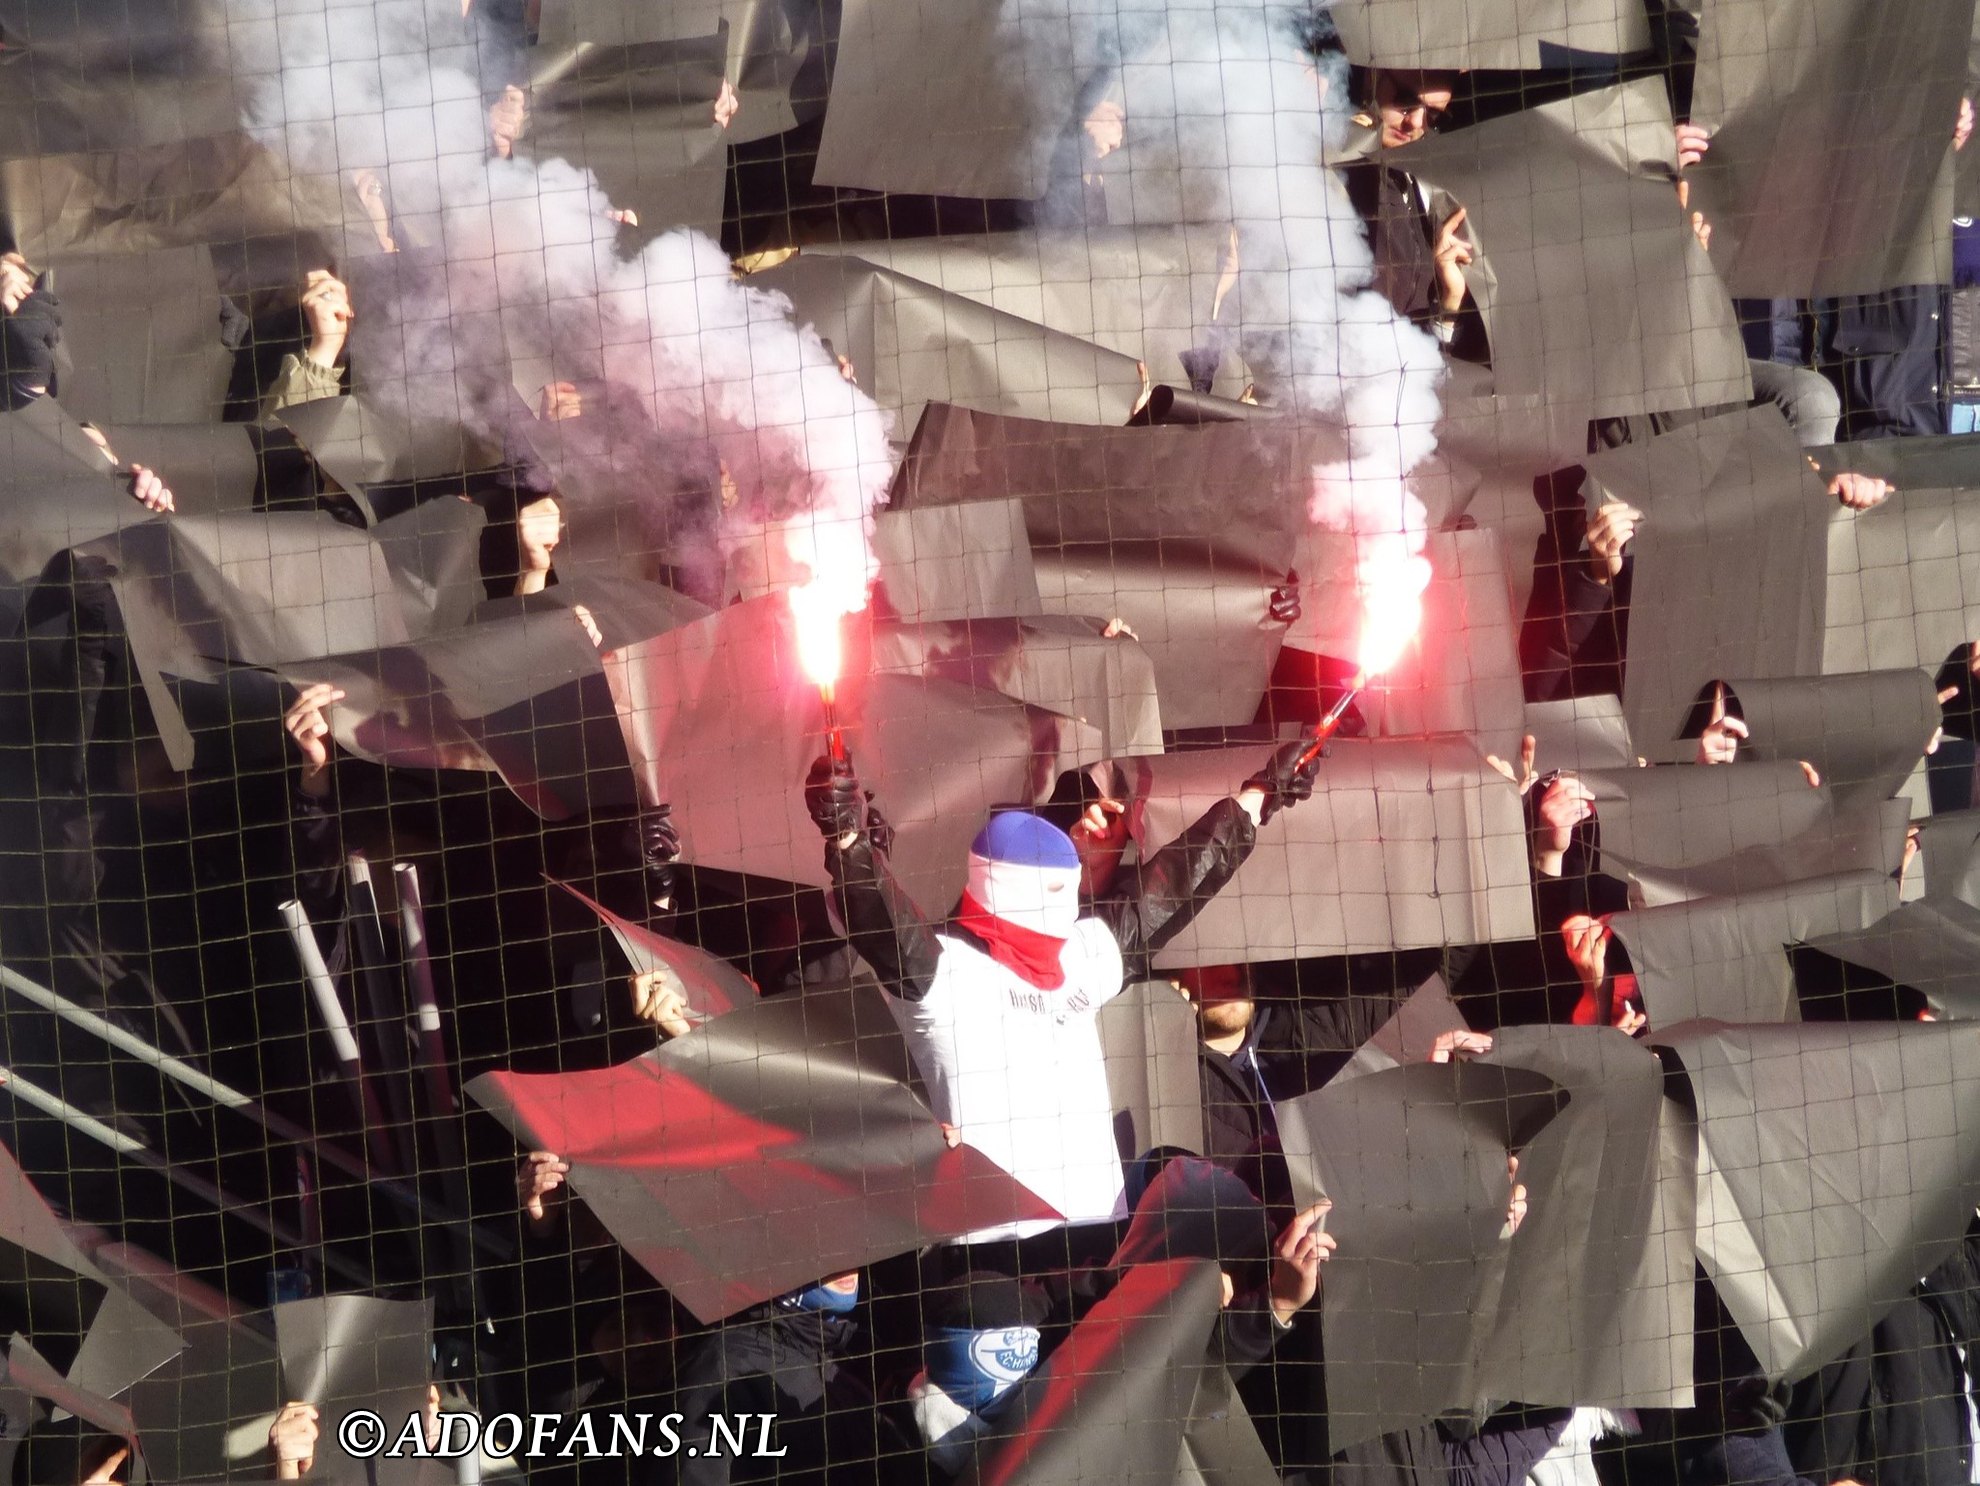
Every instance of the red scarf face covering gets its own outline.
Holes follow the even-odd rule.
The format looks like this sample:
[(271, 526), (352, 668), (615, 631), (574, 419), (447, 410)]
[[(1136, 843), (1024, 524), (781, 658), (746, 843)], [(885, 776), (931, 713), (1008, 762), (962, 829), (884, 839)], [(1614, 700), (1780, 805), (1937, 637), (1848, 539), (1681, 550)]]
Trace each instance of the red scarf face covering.
[(981, 940), (992, 959), (1040, 990), (1056, 990), (1066, 981), (1061, 956), (1066, 941), (1034, 931), (998, 918), (965, 891), (954, 922)]

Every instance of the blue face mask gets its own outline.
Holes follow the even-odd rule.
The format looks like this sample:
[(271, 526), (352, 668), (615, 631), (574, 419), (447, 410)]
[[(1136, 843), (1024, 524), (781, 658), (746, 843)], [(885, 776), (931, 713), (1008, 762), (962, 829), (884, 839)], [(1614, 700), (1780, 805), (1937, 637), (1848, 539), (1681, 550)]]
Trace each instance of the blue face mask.
[(784, 1304), (798, 1309), (842, 1314), (852, 1311), (858, 1303), (857, 1288), (850, 1292), (839, 1291), (822, 1284), (815, 1284), (786, 1298)]
[(924, 1347), (928, 1379), (964, 1408), (979, 1415), (1036, 1367), (1039, 1357), (1040, 1332), (1036, 1327), (1022, 1326), (1010, 1328), (982, 1330), (943, 1327), (932, 1333)]

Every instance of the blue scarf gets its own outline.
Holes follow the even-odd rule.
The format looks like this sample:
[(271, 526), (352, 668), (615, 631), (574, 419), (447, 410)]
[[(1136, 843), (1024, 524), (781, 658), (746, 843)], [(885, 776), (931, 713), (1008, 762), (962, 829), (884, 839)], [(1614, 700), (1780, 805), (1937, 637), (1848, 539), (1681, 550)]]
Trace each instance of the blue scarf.
[(929, 1335), (924, 1351), (928, 1378), (960, 1406), (979, 1415), (1036, 1367), (1039, 1357), (1040, 1331), (1033, 1326), (980, 1330), (940, 1326)]

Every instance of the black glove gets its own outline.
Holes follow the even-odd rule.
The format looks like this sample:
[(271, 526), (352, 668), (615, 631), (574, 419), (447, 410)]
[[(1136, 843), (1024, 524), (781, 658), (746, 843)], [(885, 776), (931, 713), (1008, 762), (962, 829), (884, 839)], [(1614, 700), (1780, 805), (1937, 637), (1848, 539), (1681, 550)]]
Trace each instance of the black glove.
[(1248, 779), (1242, 788), (1260, 790), (1264, 797), (1260, 814), (1262, 824), (1284, 807), (1312, 797), (1320, 754), (1302, 763), (1302, 757), (1310, 746), (1310, 740), (1298, 739), (1281, 745), (1264, 767)]
[(806, 781), (805, 796), (808, 811), (827, 841), (835, 842), (850, 834), (865, 832), (875, 848), (885, 855), (891, 848), (894, 830), (874, 806), (871, 793), (863, 789), (849, 761), (836, 767), (829, 755), (821, 755), (813, 764)]
[(1290, 625), (1298, 621), (1302, 615), (1299, 574), (1294, 569), (1288, 572), (1285, 584), (1274, 588), (1268, 598), (1268, 616), (1275, 623)]
[(680, 855), (681, 842), (678, 830), (671, 818), (671, 805), (662, 804), (641, 813), (639, 821), (640, 852), (648, 900), (656, 906), (672, 901), (676, 885), (674, 866)]

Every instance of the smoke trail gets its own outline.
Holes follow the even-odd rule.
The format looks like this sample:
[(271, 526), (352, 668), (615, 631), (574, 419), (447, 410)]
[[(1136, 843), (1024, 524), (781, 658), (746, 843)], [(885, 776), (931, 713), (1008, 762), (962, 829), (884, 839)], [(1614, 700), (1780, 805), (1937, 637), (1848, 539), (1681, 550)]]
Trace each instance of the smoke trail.
[(875, 568), (868, 539), (872, 510), (884, 497), (892, 471), (890, 417), (843, 377), (815, 331), (795, 324), (788, 299), (737, 282), (719, 245), (690, 230), (660, 235), (634, 257), (621, 257), (611, 203), (590, 172), (566, 162), (491, 155), (488, 104), (505, 79), (487, 76), (476, 38), (454, 0), (278, 0), (275, 15), (245, 4), (232, 30), (237, 66), (252, 82), (246, 122), (301, 175), (331, 177), (348, 190), (370, 173), (389, 202), (398, 252), (368, 266), (372, 294), (359, 294), (351, 346), (368, 398), (382, 401), (413, 426), (458, 423), (500, 448), (515, 412), (507, 372), (511, 339), (547, 354), (560, 380), (604, 379), (632, 392), (648, 430), (690, 462), (724, 467), (738, 495), (721, 520), (722, 558), (740, 558), (766, 587), (817, 581), (837, 613), (861, 608)]
[[(1308, 515), (1316, 525), (1354, 534), (1369, 635), (1410, 635), (1430, 572), (1422, 559), (1427, 511), (1408, 486), (1408, 475), (1435, 450), (1444, 368), (1438, 345), (1372, 289), (1373, 263), (1367, 237), (1340, 176), (1326, 162), (1345, 136), (1349, 106), (1345, 61), (1337, 55), (1317, 69), (1306, 42), (1311, 13), (1258, 0), (1170, 0), (1160, 34), (1121, 66), (1134, 218), (1139, 222), (1231, 222), (1238, 231), (1242, 272), (1237, 299), (1241, 353), (1283, 404), (1298, 413), (1340, 424), (1347, 434), (1347, 458), (1313, 470)], [(1376, 671), (1394, 657), (1369, 654), (1363, 662)]]

